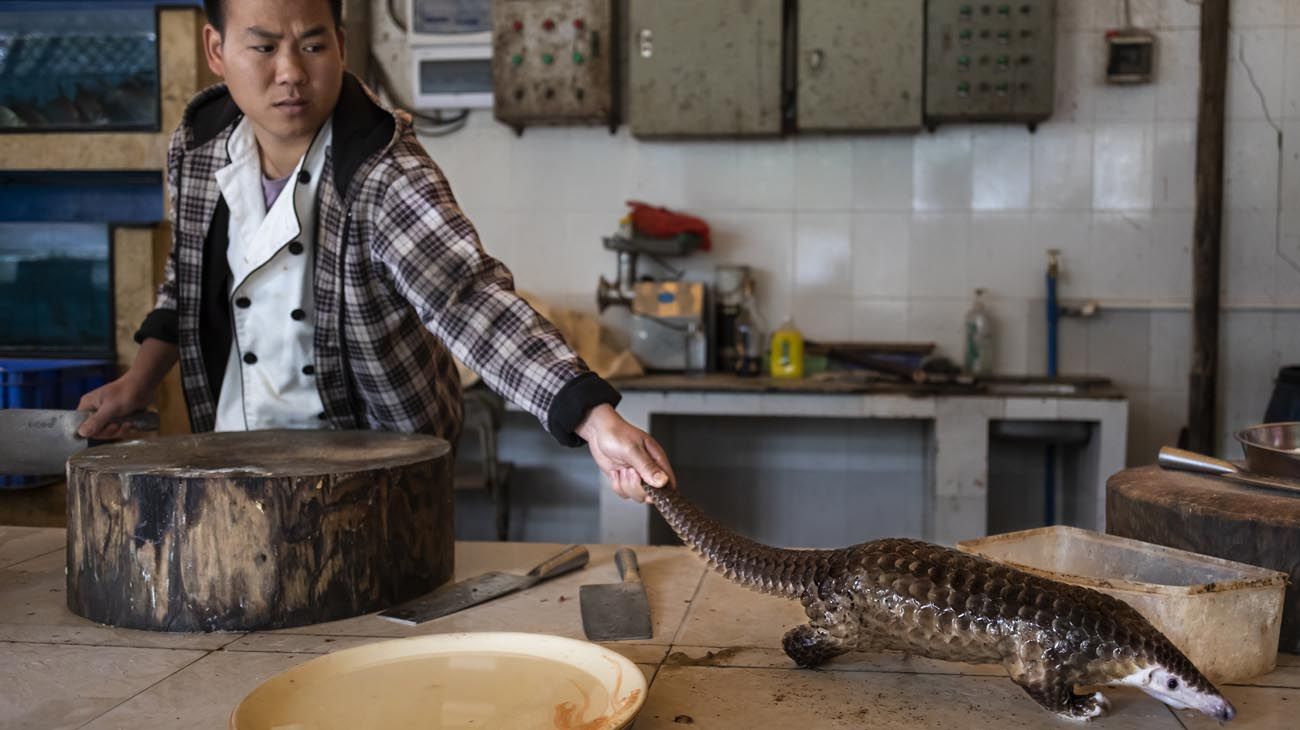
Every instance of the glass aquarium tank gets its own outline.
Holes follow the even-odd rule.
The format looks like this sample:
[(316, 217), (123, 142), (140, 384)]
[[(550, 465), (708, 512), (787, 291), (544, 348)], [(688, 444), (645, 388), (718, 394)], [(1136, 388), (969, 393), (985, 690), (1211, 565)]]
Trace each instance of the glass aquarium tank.
[(0, 223), (0, 313), (0, 355), (38, 353), (43, 356), (89, 356), (110, 355), (114, 352), (112, 295), (110, 225), (101, 223), (41, 223)]
[(157, 131), (160, 126), (159, 62), (156, 11), (153, 2), (95, 2), (71, 0), (11, 1), (0, 2), (0, 132), (111, 131)]

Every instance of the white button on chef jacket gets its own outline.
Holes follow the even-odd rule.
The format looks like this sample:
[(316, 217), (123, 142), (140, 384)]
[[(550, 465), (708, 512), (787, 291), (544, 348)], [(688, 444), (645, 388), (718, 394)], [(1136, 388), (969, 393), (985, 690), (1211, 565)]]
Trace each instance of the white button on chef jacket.
[(215, 174), (230, 212), (228, 258), (232, 274), (231, 292), (232, 344), (218, 401), (215, 431), (227, 431), (278, 428), (324, 428), (328, 423), (320, 417), (324, 410), (314, 375), (312, 271), (317, 217), (317, 189), (332, 136), (332, 122), (326, 121), (269, 211), (266, 207), (258, 147), (248, 117), (243, 118), (226, 143), (231, 162)]

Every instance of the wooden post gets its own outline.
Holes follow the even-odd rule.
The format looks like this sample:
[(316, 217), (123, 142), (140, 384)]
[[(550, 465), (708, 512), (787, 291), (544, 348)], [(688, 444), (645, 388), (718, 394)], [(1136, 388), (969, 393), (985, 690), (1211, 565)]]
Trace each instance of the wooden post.
[(1220, 278), (1226, 73), (1230, 0), (1202, 0), (1200, 25), (1200, 70), (1196, 162), (1196, 206), (1193, 249), (1193, 348), (1189, 379), (1188, 446), (1193, 451), (1215, 454), (1220, 302)]

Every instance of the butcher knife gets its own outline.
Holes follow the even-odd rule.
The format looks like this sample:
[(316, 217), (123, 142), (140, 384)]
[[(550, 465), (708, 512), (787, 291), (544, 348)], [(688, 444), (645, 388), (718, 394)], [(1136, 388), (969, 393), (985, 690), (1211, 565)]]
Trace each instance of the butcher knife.
[[(77, 430), (90, 415), (90, 411), (38, 409), (0, 409), (0, 473), (20, 475), (48, 475), (65, 473), (67, 459), (80, 451), (103, 442), (88, 440), (77, 435)], [(152, 412), (140, 411), (113, 421), (126, 424), (138, 431), (157, 431), (159, 427), (158, 415)]]
[(1243, 470), (1231, 462), (1193, 452), (1166, 446), (1161, 448), (1158, 454), (1158, 464), (1163, 468), (1206, 474), (1243, 484), (1263, 488), (1290, 492), (1294, 494), (1300, 493), (1300, 482), (1276, 476), (1259, 474)]
[(390, 608), (377, 614), (382, 618), (405, 625), (417, 625), (532, 586), (586, 565), (590, 555), (583, 545), (571, 545), (563, 551), (531, 569), (526, 575), (491, 572), (437, 589), (433, 592)]
[(585, 585), (580, 588), (580, 607), (584, 630), (587, 638), (596, 641), (608, 641), (634, 639), (648, 639), (652, 637), (652, 626), (647, 597), (639, 572), (639, 567), (635, 552), (628, 547), (620, 547), (615, 554), (615, 560), (622, 582), (602, 585)]

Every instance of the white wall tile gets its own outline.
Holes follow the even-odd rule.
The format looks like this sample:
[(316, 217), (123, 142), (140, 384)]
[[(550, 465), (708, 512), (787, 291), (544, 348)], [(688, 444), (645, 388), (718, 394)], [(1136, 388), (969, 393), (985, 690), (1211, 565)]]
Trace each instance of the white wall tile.
[(710, 257), (714, 263), (748, 265), (752, 267), (755, 283), (755, 293), (761, 314), (771, 327), (792, 311), (792, 278), (794, 243), (794, 217), (792, 213), (710, 212), (703, 216), (710, 224), (713, 247)]
[[(1284, 65), (1285, 66), (1282, 117), (1288, 119), (1300, 116), (1300, 72), (1295, 71), (1300, 63), (1300, 28), (1294, 27), (1287, 27), (1285, 38)], [(1300, 3), (1296, 3), (1296, 7), (1300, 8)]]
[(904, 298), (889, 298), (885, 299), (858, 299), (853, 302), (852, 327), (852, 339), (859, 341), (894, 342), (907, 341), (909, 332), (908, 321), (909, 302)]
[[(796, 326), (806, 339), (816, 341), (844, 341), (852, 338), (853, 328), (853, 300), (847, 296), (823, 296), (805, 291), (795, 293), (792, 315)], [(773, 328), (780, 325), (786, 315), (780, 315), (773, 320)]]
[(795, 217), (794, 287), (797, 296), (849, 297), (853, 289), (853, 283), (851, 214), (799, 212)]
[[(570, 140), (572, 155), (558, 173), (568, 178), (566, 189), (566, 205), (569, 210), (592, 212), (604, 212), (616, 219), (626, 208), (626, 203), (634, 186), (638, 160), (638, 148), (625, 127), (612, 136), (606, 128), (574, 128)], [(550, 184), (543, 180), (538, 184)], [(528, 137), (531, 132), (526, 132), (524, 138)]]
[(1279, 185), (1279, 132), (1267, 121), (1229, 120), (1225, 129), (1225, 156), (1224, 203), (1226, 207), (1273, 211), (1277, 209)]
[(1157, 84), (1110, 84), (1097, 86), (1094, 108), (1094, 119), (1100, 122), (1111, 121), (1142, 122), (1149, 123), (1156, 118), (1157, 92)]
[(1166, 122), (1155, 125), (1154, 188), (1152, 196), (1154, 207), (1158, 209), (1193, 209), (1195, 205), (1196, 127), (1194, 122)]
[(1229, 208), (1224, 215), (1221, 261), (1221, 292), (1224, 305), (1249, 306), (1272, 306), (1275, 300), (1273, 268), (1278, 265), (1276, 253), (1276, 219), (1270, 214)]
[(1062, 124), (1048, 124), (1040, 127), (1033, 135), (1032, 207), (1036, 209), (1064, 209), (1085, 210), (1090, 208), (1092, 200), (1093, 142), (1091, 128), (1084, 125)]
[(685, 160), (690, 147), (686, 145), (658, 142), (635, 142), (636, 159), (633, 178), (634, 182), (629, 197), (653, 204), (674, 208), (686, 206), (685, 185), (686, 173)]
[(1130, 14), (1126, 17), (1124, 0), (1092, 0), (1089, 4), (1093, 9), (1092, 28), (1101, 30), (1119, 29), (1130, 26), (1153, 28), (1159, 24), (1161, 17), (1161, 0), (1128, 0), (1128, 9)]
[(916, 136), (913, 146), (913, 191), (912, 208), (919, 211), (969, 210), (971, 206), (972, 158), (972, 130), (958, 126), (942, 127), (937, 133)]
[(1100, 276), (1100, 290), (1096, 295), (1104, 298), (1149, 300), (1149, 283), (1150, 257), (1152, 246), (1152, 220), (1149, 214), (1134, 211), (1119, 213), (1097, 212), (1094, 216), (1092, 232), (1094, 261)]
[(852, 162), (853, 206), (854, 210), (889, 211), (908, 211), (912, 210), (914, 158), (913, 136), (899, 135), (856, 138), (852, 143)]
[(1185, 311), (1155, 311), (1151, 313), (1151, 332), (1149, 366), (1147, 381), (1152, 389), (1187, 389), (1192, 346), (1191, 331), (1191, 312)]
[(972, 216), (967, 279), (967, 288), (985, 288), (994, 297), (1024, 298), (1040, 293), (1043, 287), (1042, 273), (1045, 269), (1045, 258), (1035, 255), (1038, 251), (1030, 246), (1031, 228), (1029, 215), (1024, 213), (977, 213)]
[(1151, 256), (1149, 264), (1148, 295), (1154, 301), (1168, 303), (1189, 303), (1192, 295), (1192, 273), (1191, 254), (1193, 239), (1195, 215), (1193, 211), (1173, 210), (1161, 210), (1154, 214), (1152, 222)]
[[(573, 157), (572, 130), (558, 127), (544, 127), (527, 130), (528, 139), (513, 145), (509, 157), (510, 173), (503, 181), (510, 196), (510, 207), (557, 211), (563, 210), (567, 201), (568, 178), (561, 174)], [(472, 164), (472, 156), (465, 159)]]
[(1201, 8), (1199, 3), (1189, 2), (1189, 0), (1162, 0), (1161, 15), (1161, 28), (1199, 29)]
[(970, 238), (970, 213), (931, 213), (916, 215), (911, 222), (912, 243), (909, 253), (909, 292), (912, 297), (940, 297), (963, 296), (968, 288), (967, 272)]
[(979, 129), (973, 133), (972, 164), (972, 207), (976, 210), (1015, 210), (1029, 208), (1030, 196), (1032, 135), (1022, 126)]
[[(1029, 372), (1028, 351), (1028, 321), (1031, 314), (1026, 308), (1024, 299), (1001, 297), (995, 290), (992, 297), (987, 301), (993, 327), (994, 349), (994, 372), (1009, 374), (1024, 374)], [(1038, 315), (1038, 309), (1032, 313)]]
[(1286, 29), (1279, 26), (1275, 28), (1233, 29), (1229, 39), (1229, 64), (1226, 109), (1227, 116), (1232, 119), (1278, 119), (1284, 106), (1286, 68), (1276, 60), (1285, 58)]
[(1271, 312), (1243, 311), (1228, 311), (1221, 318), (1221, 361), (1219, 375), (1220, 430), (1223, 435), (1223, 452), (1239, 459), (1242, 451), (1232, 440), (1231, 434), (1236, 430), (1262, 422), (1272, 390), (1278, 364), (1273, 353), (1275, 324), (1275, 315)]
[(1258, 27), (1269, 28), (1283, 25), (1287, 18), (1287, 7), (1294, 4), (1292, 0), (1239, 0), (1230, 4), (1230, 25), (1235, 28), (1250, 27)]
[(948, 357), (959, 364), (963, 361), (962, 335), (964, 313), (969, 308), (970, 298), (914, 298), (909, 301), (908, 324), (908, 340), (919, 342), (935, 342), (937, 353)]
[(1057, 20), (1058, 30), (1083, 30), (1092, 28), (1093, 16), (1092, 6), (1096, 0), (1057, 0)]
[(1168, 30), (1160, 33), (1157, 38), (1156, 65), (1154, 84), (1156, 96), (1156, 119), (1194, 121), (1197, 115), (1199, 82), (1199, 30)]
[(1151, 313), (1144, 311), (1120, 311), (1112, 310), (1102, 312), (1085, 323), (1088, 337), (1088, 373), (1109, 377), (1117, 386), (1126, 391), (1148, 389)]
[(909, 265), (911, 246), (911, 213), (861, 213), (854, 216), (852, 222), (852, 284), (854, 297), (906, 297), (909, 293)]
[(1110, 210), (1148, 210), (1152, 203), (1152, 182), (1154, 158), (1153, 142), (1154, 132), (1152, 125), (1108, 123), (1097, 125), (1094, 140), (1093, 204), (1095, 209)]
[(1057, 34), (1057, 52), (1055, 80), (1055, 98), (1052, 122), (1092, 123), (1097, 89), (1103, 72), (1101, 51), (1098, 47), (1101, 42), (1101, 34), (1078, 31), (1062, 31)]
[(853, 142), (846, 139), (799, 138), (794, 141), (794, 183), (795, 207), (799, 210), (847, 210), (853, 206)]

